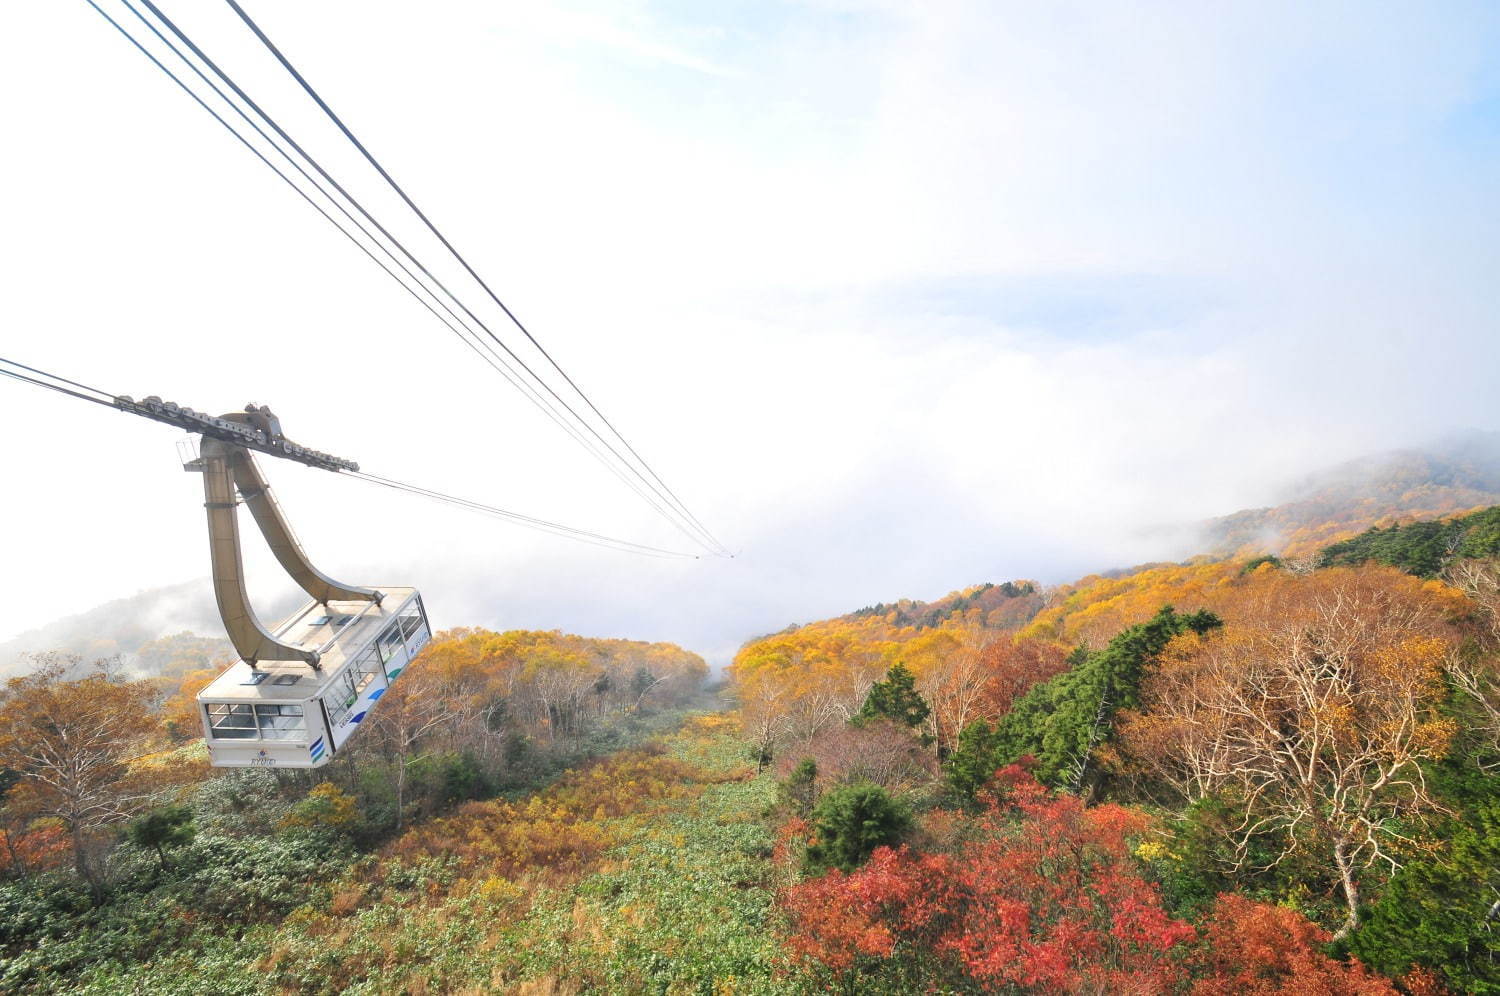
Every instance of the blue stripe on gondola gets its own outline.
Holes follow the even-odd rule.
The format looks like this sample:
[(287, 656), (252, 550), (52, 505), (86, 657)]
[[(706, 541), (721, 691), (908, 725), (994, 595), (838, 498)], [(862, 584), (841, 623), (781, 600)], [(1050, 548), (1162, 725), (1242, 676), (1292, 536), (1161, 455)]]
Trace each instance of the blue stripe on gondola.
[(367, 715), (367, 711), (362, 711), (354, 716), (348, 721), (352, 724), (357, 724)]
[(380, 698), (384, 694), (385, 688), (380, 688), (372, 692), (369, 697), (372, 702)]

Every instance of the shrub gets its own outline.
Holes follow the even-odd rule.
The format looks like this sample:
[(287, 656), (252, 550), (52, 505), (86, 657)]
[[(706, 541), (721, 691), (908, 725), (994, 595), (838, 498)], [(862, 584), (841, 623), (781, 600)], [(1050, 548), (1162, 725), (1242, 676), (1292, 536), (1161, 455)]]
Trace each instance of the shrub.
[(894, 845), (910, 830), (912, 821), (909, 810), (878, 785), (864, 783), (844, 786), (826, 793), (813, 810), (814, 839), (807, 849), (807, 863), (810, 870), (834, 868), (847, 872), (863, 863), (877, 847)]
[(184, 806), (168, 806), (150, 812), (132, 821), (126, 828), (126, 837), (136, 846), (142, 849), (155, 852), (162, 870), (166, 870), (169, 866), (166, 850), (186, 845), (193, 840), (195, 832), (192, 822), (192, 811)]
[(1154, 885), (1140, 878), (1126, 840), (1144, 829), (1145, 818), (1112, 804), (1087, 809), (1075, 796), (1053, 796), (1014, 766), (997, 778), (998, 793), (977, 823), (978, 836), (958, 842), (952, 854), (919, 854), (906, 849), (877, 848), (865, 866), (846, 874), (837, 870), (787, 889), (781, 900), (794, 928), (786, 943), (801, 960), (823, 967), (851, 991), (1164, 992), (1183, 977), (1180, 962), (1196, 935), (1190, 926), (1165, 914)]
[(288, 829), (304, 828), (311, 829), (341, 829), (349, 827), (357, 821), (359, 816), (355, 799), (330, 782), (322, 782), (311, 789), (304, 800), (296, 804), (281, 822), (282, 827)]
[(799, 749), (798, 754), (788, 755), (777, 767), (779, 777), (790, 778), (796, 757), (810, 759), (815, 763), (818, 776), (825, 785), (867, 782), (900, 794), (930, 783), (939, 770), (937, 759), (907, 727), (887, 718), (869, 719), (859, 725), (836, 724), (826, 727)]
[(810, 814), (817, 800), (818, 765), (813, 758), (803, 758), (777, 786), (777, 808), (781, 811), (803, 819)]

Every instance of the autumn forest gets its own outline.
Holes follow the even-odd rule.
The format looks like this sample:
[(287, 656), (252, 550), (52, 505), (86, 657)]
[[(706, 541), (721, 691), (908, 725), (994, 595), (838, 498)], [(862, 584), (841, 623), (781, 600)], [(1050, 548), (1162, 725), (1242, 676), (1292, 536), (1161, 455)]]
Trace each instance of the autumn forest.
[(187, 634), (157, 640), (129, 659), (43, 653), (0, 694), (0, 988), (13, 992), (1023, 993), (1500, 993), (1500, 507), (1353, 513), (1330, 526), (1304, 512), (1301, 533), (1272, 551), (1233, 541), (1215, 553), (1048, 585), (1022, 579), (968, 587), (932, 602), (898, 600), (749, 640), (722, 672), (679, 646), (531, 631), (441, 632), (384, 698), (356, 747), (316, 771), (209, 768), (194, 696), (228, 661), (224, 643)]

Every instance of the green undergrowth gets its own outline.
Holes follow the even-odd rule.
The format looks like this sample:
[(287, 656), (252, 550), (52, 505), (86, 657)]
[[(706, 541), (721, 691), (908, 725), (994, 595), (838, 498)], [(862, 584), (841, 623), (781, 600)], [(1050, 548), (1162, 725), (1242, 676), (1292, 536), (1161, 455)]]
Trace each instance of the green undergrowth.
[[(774, 893), (771, 832), (760, 818), (774, 796), (774, 784), (745, 763), (745, 747), (722, 714), (692, 718), (677, 732), (656, 737), (651, 747), (620, 752), (621, 772), (643, 778), (639, 799), (619, 813), (556, 824), (572, 835), (604, 842), (580, 869), (570, 873), (540, 861), (505, 875), (443, 855), (361, 859), (278, 922), (249, 926), (237, 934), (185, 928), (172, 953), (144, 963), (112, 958), (74, 976), (67, 989), (91, 993), (481, 993), (782, 993), (798, 986), (782, 956), (772, 922)], [(592, 810), (565, 777), (527, 800), (531, 812), (563, 819), (568, 804)], [(506, 831), (479, 820), (470, 823), (470, 836)], [(598, 762), (608, 775), (615, 757)], [(667, 773), (645, 785), (656, 767)]]
[[(569, 889), (544, 893), (513, 932), (516, 947), (528, 953), (517, 974), (504, 973), (504, 980), (555, 979), (564, 991), (578, 989), (638, 993), (785, 993), (789, 980), (777, 976), (785, 966), (771, 921), (773, 896), (771, 834), (759, 817), (773, 799), (773, 783), (762, 777), (708, 786), (701, 795), (638, 827), (631, 839), (612, 852), (607, 866)], [(706, 768), (739, 764), (745, 753), (741, 741), (715, 740)]]

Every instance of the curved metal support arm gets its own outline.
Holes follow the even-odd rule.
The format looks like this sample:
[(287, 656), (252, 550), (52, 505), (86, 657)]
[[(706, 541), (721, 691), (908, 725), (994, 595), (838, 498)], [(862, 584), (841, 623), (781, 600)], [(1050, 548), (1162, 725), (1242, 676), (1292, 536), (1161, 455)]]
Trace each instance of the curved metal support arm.
[(250, 452), (244, 448), (236, 447), (229, 459), (234, 482), (277, 560), (297, 584), (315, 600), (325, 604), (331, 600), (368, 601), (381, 602), (382, 594), (375, 590), (341, 584), (325, 575), (312, 564), (298, 541)]
[(234, 477), (231, 468), (233, 451), (240, 448), (214, 439), (204, 438), (198, 465), (203, 474), (215, 597), (229, 638), (239, 656), (252, 666), (262, 660), (299, 660), (318, 667), (318, 654), (281, 642), (260, 623), (251, 606), (244, 578), (243, 563), (238, 526)]
[[(380, 602), (383, 596), (375, 590), (344, 585), (324, 575), (309, 561), (250, 453), (244, 446), (204, 435), (198, 462), (190, 466), (204, 473), (205, 503), (209, 528), (213, 581), (217, 603), (230, 640), (240, 657), (253, 667), (260, 660), (304, 661), (316, 669), (319, 665), (319, 653), (279, 641), (257, 618), (248, 598), (237, 519), (237, 491), (242, 496), (277, 560), (299, 586), (314, 599), (326, 605), (331, 600)], [(245, 415), (224, 415), (225, 420), (245, 421)]]

